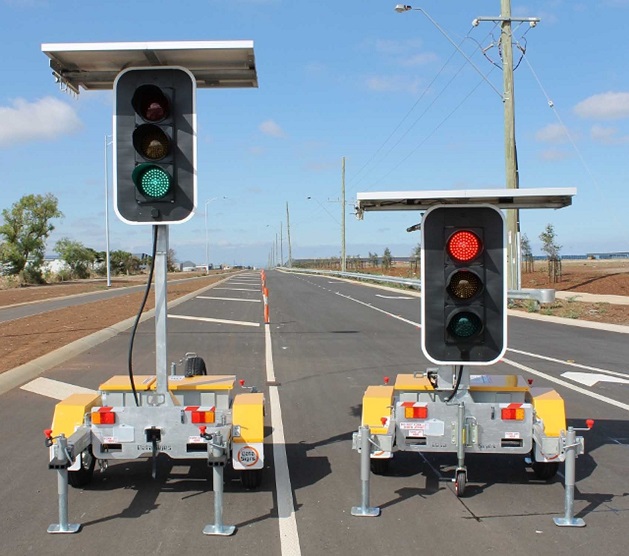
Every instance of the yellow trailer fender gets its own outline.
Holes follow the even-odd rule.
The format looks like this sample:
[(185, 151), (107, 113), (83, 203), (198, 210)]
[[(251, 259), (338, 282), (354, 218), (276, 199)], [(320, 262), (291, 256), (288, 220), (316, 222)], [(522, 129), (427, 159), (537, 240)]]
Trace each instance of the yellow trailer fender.
[(63, 433), (66, 437), (70, 437), (75, 431), (80, 426), (84, 423), (85, 415), (90, 413), (92, 407), (101, 405), (101, 396), (95, 393), (93, 394), (73, 394), (58, 403), (55, 408), (52, 424), (52, 433), (53, 437)]
[(232, 460), (233, 468), (239, 470), (247, 470), (262, 469), (264, 465), (264, 397), (262, 393), (243, 393), (235, 396), (232, 408), (232, 417), (234, 429), (232, 452)]

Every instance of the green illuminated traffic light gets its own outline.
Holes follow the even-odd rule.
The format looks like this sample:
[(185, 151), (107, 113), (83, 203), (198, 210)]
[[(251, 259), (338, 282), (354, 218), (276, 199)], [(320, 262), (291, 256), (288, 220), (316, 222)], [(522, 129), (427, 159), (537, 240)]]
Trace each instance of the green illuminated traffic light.
[(120, 219), (127, 223), (140, 224), (181, 223), (192, 217), (197, 199), (196, 168), (196, 125), (195, 102), (196, 83), (191, 73), (184, 68), (166, 67), (158, 68), (131, 68), (120, 73), (115, 82), (114, 149), (115, 173), (114, 186), (115, 210)]

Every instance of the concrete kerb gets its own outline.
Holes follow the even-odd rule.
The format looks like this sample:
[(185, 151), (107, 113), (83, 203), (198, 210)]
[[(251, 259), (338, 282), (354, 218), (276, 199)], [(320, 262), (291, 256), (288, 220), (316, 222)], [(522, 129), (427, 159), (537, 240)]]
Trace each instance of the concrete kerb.
[[(110, 339), (118, 334), (127, 330), (132, 327), (136, 317), (134, 316), (92, 334), (79, 339), (69, 344), (22, 365), (0, 374), (0, 395), (35, 378), (44, 372)], [(219, 281), (194, 291), (168, 303), (169, 309), (187, 301), (221, 284), (230, 277), (227, 277)], [(151, 309), (142, 315), (140, 323), (154, 316), (155, 309)]]

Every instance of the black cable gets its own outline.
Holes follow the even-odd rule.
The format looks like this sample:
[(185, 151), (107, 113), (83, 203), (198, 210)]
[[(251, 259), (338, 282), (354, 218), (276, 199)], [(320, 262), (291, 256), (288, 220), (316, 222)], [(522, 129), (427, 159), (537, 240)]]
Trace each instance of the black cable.
[(132, 359), (134, 342), (137, 329), (140, 320), (150, 292), (154, 269), (156, 252), (158, 226), (156, 225), (152, 227), (154, 229), (151, 262), (147, 285), (143, 299), (132, 329), (128, 354), (128, 373), (136, 407), (139, 407), (139, 402), (134, 380)]
[(448, 398), (446, 399), (446, 403), (450, 402), (453, 397), (455, 396), (458, 391), (463, 373), (463, 365), (460, 365), (459, 368), (459, 374), (458, 374), (454, 390), (452, 392)]

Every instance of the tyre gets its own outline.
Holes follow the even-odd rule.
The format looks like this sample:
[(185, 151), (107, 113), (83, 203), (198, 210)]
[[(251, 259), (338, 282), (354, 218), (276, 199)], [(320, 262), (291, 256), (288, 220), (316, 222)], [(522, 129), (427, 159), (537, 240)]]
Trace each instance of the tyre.
[(389, 468), (390, 458), (381, 458), (373, 459), (373, 457), (370, 461), (371, 472), (376, 475), (387, 475)]
[(466, 487), (466, 475), (465, 471), (457, 471), (455, 481), (455, 492), (457, 497), (461, 497), (464, 496)]
[(73, 471), (68, 471), (68, 484), (74, 488), (82, 488), (88, 485), (92, 479), (96, 461), (91, 452), (91, 446), (80, 454), (81, 464), (80, 469)]
[(207, 375), (206, 365), (202, 357), (194, 356), (186, 359), (185, 362), (185, 371), (184, 373), (186, 377), (199, 376), (203, 375)]
[(558, 471), (559, 466), (559, 462), (533, 462), (532, 467), (535, 475), (538, 479), (547, 481), (555, 477)]
[(257, 469), (253, 470), (241, 471), (241, 481), (244, 487), (249, 490), (254, 490), (260, 487), (262, 480), (262, 469)]

